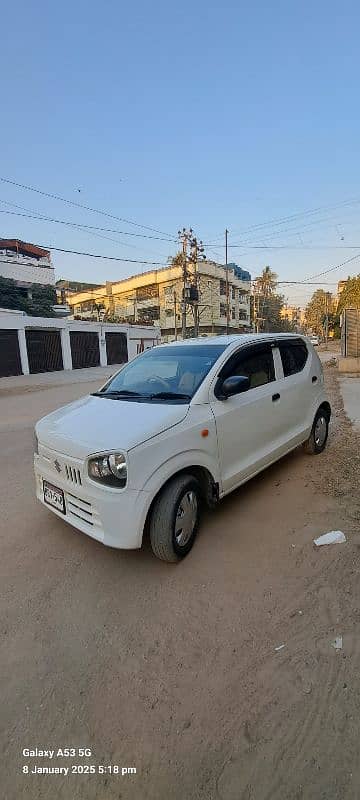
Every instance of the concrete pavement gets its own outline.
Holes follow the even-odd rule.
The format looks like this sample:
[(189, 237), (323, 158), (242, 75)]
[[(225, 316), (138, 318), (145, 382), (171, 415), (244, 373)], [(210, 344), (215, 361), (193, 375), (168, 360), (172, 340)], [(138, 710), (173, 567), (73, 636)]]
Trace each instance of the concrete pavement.
[(344, 409), (355, 429), (360, 432), (360, 376), (343, 375), (339, 375), (339, 383), (344, 405)]
[(99, 381), (99, 385), (116, 372), (122, 366), (121, 364), (102, 367), (97, 367), (74, 370), (60, 370), (62, 371), (15, 376), (0, 378), (0, 395), (12, 389), (14, 394), (18, 390), (20, 394), (25, 391), (50, 388), (57, 386), (62, 386), (81, 383), (89, 383), (95, 381)]

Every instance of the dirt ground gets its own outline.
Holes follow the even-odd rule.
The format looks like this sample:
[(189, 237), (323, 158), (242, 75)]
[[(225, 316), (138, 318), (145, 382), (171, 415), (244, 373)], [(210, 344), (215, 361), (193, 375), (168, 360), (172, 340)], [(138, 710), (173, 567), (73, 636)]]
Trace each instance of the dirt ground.
[[(344, 415), (334, 367), (325, 370), (334, 413), (328, 450), (317, 458), (298, 450), (229, 497), (205, 519), (192, 554), (176, 567), (155, 560), (147, 544), (141, 552), (114, 552), (84, 536), (47, 512), (34, 501), (32, 470), (32, 423), (44, 413), (95, 387), (72, 385), (29, 393), (0, 396), (1, 508), (1, 783), (3, 800), (213, 800), (354, 800), (360, 797), (360, 638), (360, 442)], [(54, 760), (22, 757), (22, 748), (90, 747), (93, 755), (87, 759), (57, 759), (56, 767), (79, 763), (136, 767), (137, 775), (22, 775), (22, 765), (55, 766)], [(338, 527), (346, 533), (347, 543), (315, 550), (312, 538)], [(341, 634), (344, 648), (337, 653), (330, 642)]]

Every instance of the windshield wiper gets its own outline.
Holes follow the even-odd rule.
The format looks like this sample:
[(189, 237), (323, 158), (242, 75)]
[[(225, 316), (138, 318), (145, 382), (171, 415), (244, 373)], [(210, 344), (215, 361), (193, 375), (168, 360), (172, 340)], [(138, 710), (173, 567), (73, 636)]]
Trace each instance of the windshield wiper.
[(160, 392), (151, 394), (149, 397), (151, 399), (180, 399), (191, 400), (191, 396), (187, 394), (168, 391), (162, 391)]
[(134, 391), (128, 390), (121, 390), (115, 391), (104, 391), (96, 392), (92, 393), (92, 396), (101, 397), (117, 398), (122, 397), (143, 397), (144, 395), (140, 393)]

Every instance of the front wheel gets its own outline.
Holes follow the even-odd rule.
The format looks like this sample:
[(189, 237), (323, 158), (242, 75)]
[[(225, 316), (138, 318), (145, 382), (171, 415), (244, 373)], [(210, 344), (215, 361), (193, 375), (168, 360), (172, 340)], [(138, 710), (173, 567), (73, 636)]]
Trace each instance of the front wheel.
[(161, 492), (154, 505), (150, 521), (150, 539), (153, 552), (159, 558), (168, 562), (177, 562), (186, 556), (193, 546), (199, 523), (201, 499), (200, 487), (198, 482), (192, 475), (180, 475), (169, 482)]
[(329, 424), (329, 416), (324, 408), (320, 408), (315, 417), (310, 436), (304, 444), (305, 451), (310, 454), (318, 454), (322, 452), (326, 445), (328, 436)]

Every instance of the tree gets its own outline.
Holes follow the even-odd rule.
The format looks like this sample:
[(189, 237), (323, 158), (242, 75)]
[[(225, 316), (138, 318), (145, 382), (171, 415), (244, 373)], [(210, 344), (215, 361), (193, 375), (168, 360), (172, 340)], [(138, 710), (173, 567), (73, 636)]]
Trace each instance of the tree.
[(33, 284), (30, 289), (29, 294), (30, 295), (27, 299), (27, 307), (25, 309), (30, 316), (55, 317), (55, 313), (53, 307), (56, 303), (56, 291), (54, 287), (47, 285)]
[(317, 335), (324, 335), (326, 327), (328, 323), (328, 331), (334, 330), (336, 323), (335, 305), (334, 300), (330, 292), (326, 292), (322, 289), (318, 289), (314, 293), (305, 310), (305, 317), (307, 326)]
[(33, 284), (27, 289), (19, 287), (15, 281), (11, 279), (0, 277), (0, 307), (10, 309), (23, 311), (31, 316), (39, 316), (52, 317), (55, 315), (52, 306), (56, 304), (56, 293), (55, 288), (49, 285)]
[(281, 318), (281, 311), (284, 305), (284, 296), (276, 292), (277, 286), (277, 274), (271, 270), (270, 266), (266, 266), (259, 277), (255, 279), (255, 287), (253, 307), (255, 324), (258, 331), (272, 332), (291, 331), (295, 328), (292, 323)]
[(27, 310), (27, 297), (23, 290), (19, 289), (14, 280), (2, 277), (0, 277), (0, 306), (1, 308), (25, 311)]
[(348, 278), (342, 291), (340, 295), (337, 311), (339, 315), (345, 308), (353, 307), (354, 308), (360, 308), (360, 274), (356, 277)]
[(261, 275), (255, 279), (256, 289), (260, 295), (263, 295), (264, 297), (268, 297), (274, 293), (276, 288), (277, 284), (278, 275), (271, 270), (270, 266), (266, 266), (263, 270)]
[(184, 264), (184, 258), (183, 253), (184, 252), (180, 251), (179, 252), (174, 255), (176, 256), (169, 256), (168, 261), (169, 265), (171, 266), (180, 267), (182, 268)]

